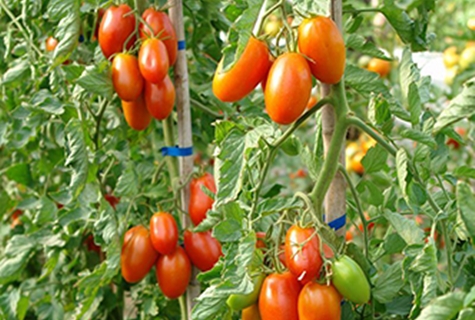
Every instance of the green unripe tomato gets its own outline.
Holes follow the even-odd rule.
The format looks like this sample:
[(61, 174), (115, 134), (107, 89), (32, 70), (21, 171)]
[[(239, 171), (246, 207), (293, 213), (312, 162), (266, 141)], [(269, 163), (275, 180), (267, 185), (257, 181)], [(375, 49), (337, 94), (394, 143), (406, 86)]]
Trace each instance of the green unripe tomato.
[(352, 259), (348, 256), (344, 255), (333, 263), (332, 268), (332, 280), (333, 284), (343, 297), (352, 302), (360, 304), (367, 303), (370, 298), (370, 286), (366, 276), (360, 266)]
[(227, 301), (228, 306), (233, 310), (238, 311), (246, 308), (256, 303), (258, 299), (261, 287), (263, 282), (265, 278), (265, 274), (258, 274), (253, 279), (254, 288), (252, 292), (248, 294), (234, 294), (230, 295)]

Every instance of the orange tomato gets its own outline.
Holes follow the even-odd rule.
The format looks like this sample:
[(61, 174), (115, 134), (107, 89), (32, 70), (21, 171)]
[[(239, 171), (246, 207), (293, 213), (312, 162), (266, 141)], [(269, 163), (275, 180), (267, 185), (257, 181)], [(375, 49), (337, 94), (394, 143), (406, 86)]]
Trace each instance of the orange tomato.
[(372, 58), (369, 63), (367, 67), (367, 70), (377, 73), (381, 76), (379, 77), (385, 77), (390, 73), (391, 69), (391, 63), (388, 61), (376, 58)]
[(159, 120), (166, 119), (172, 112), (175, 101), (176, 95), (174, 86), (169, 76), (167, 74), (164, 80), (157, 84), (153, 84), (147, 81), (146, 81), (145, 85), (144, 96), (146, 106), (150, 114), (155, 118)]
[(58, 40), (57, 40), (51, 36), (47, 38), (46, 43), (46, 51), (50, 52), (55, 50), (56, 47), (58, 43)]
[(135, 101), (142, 93), (144, 83), (143, 78), (140, 72), (136, 56), (128, 54), (120, 53), (114, 57), (112, 64), (112, 82), (115, 90), (122, 101)]
[(316, 96), (312, 95), (311, 95), (308, 101), (306, 109), (307, 109), (307, 110), (312, 108), (312, 107), (316, 105), (317, 101), (318, 101)]
[(340, 31), (334, 21), (329, 18), (322, 16), (318, 16), (313, 18), (304, 20), (300, 25), (298, 29), (298, 44), (300, 52), (312, 60), (309, 63), (312, 73), (320, 82), (331, 84), (335, 84), (339, 82), (343, 75), (345, 67), (346, 57), (346, 51), (344, 41)]
[(191, 278), (192, 272), (192, 268), (190, 260), (184, 249), (182, 247), (178, 246), (172, 253), (160, 256), (157, 261), (156, 266), (156, 276), (160, 289), (165, 296), (170, 299), (176, 299), (185, 293)]
[(220, 100), (224, 102), (234, 102), (243, 98), (253, 90), (265, 76), (269, 69), (271, 64), (269, 56), (269, 51), (266, 43), (255, 38), (251, 37), (242, 55), (230, 70), (223, 72), (223, 59), (219, 63), (213, 79), (212, 88), (214, 95)]
[(285, 53), (277, 58), (269, 72), (265, 93), (265, 103), (267, 112), (273, 121), (280, 124), (290, 124), (299, 118), (305, 109), (310, 97), (312, 86), (312, 81), (310, 69), (306, 60), (301, 54), (295, 53)]
[(364, 156), (365, 156), (364, 152), (360, 151), (354, 155), (350, 161), (350, 169), (356, 173), (360, 175), (362, 175), (364, 172), (364, 168), (361, 162)]
[(146, 107), (143, 95), (141, 95), (137, 100), (130, 102), (122, 101), (122, 107), (125, 119), (130, 127), (137, 131), (143, 130), (147, 128), (151, 121), (151, 116)]
[(340, 305), (341, 297), (339, 293), (332, 284), (329, 286), (317, 283), (311, 282), (304, 286), (300, 293), (298, 300), (298, 310), (299, 320), (340, 320), (341, 316), (341, 309)]
[(353, 233), (349, 230), (347, 230), (345, 235), (345, 239), (348, 243), (349, 242), (353, 240)]
[(153, 38), (145, 40), (145, 41), (141, 46), (138, 56), (138, 60), (140, 71), (144, 78), (148, 81), (152, 83), (157, 84), (163, 81), (168, 72), (169, 66), (169, 62), (167, 50), (165, 44), (160, 40)]

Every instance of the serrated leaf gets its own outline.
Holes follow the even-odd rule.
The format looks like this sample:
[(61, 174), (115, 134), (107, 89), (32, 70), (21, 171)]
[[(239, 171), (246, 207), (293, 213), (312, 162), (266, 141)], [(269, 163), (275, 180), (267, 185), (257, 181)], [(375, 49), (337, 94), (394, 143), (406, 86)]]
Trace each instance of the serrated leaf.
[(296, 209), (300, 207), (300, 201), (295, 198), (288, 198), (278, 197), (276, 198), (271, 198), (260, 201), (257, 207), (256, 211), (261, 215), (267, 215), (279, 212), (283, 212), (286, 210)]
[(26, 186), (30, 187), (33, 183), (30, 167), (28, 164), (24, 163), (18, 163), (11, 166), (7, 169), (5, 173), (8, 179), (15, 181)]
[(66, 61), (72, 52), (77, 46), (80, 33), (81, 21), (79, 9), (79, 5), (74, 4), (68, 8), (68, 14), (63, 18), (59, 21), (55, 36), (59, 41), (54, 51), (53, 56), (53, 68)]
[(465, 227), (472, 239), (475, 239), (475, 214), (474, 216), (475, 208), (475, 196), (469, 185), (465, 182), (460, 181), (457, 185), (456, 193), (458, 214), (464, 223)]
[(405, 138), (422, 143), (434, 149), (437, 147), (437, 143), (434, 138), (429, 135), (425, 133), (411, 128), (405, 128), (407, 127), (400, 129), (399, 134), (404, 138)]
[(89, 171), (88, 153), (85, 140), (85, 134), (82, 128), (81, 123), (78, 119), (72, 119), (66, 126), (65, 130), (66, 136), (66, 149), (67, 156), (65, 161), (65, 165), (71, 167), (72, 171), (71, 180), (70, 179), (69, 189), (74, 199), (77, 198), (82, 191), (86, 183)]
[(123, 196), (132, 197), (139, 193), (139, 184), (138, 177), (135, 171), (135, 167), (133, 163), (129, 162), (121, 175), (118, 180), (114, 192), (115, 195), (119, 196)]
[(457, 320), (471, 320), (475, 319), (475, 309), (471, 308), (462, 309), (457, 318)]
[(424, 237), (424, 234), (421, 229), (417, 226), (414, 220), (408, 219), (401, 215), (397, 213), (389, 212), (391, 211), (385, 210), (384, 215), (396, 231), (404, 240), (408, 245), (415, 244), (421, 244)]
[(469, 118), (475, 115), (475, 108), (473, 107), (475, 104), (475, 77), (465, 83), (462, 92), (452, 99), (450, 103), (441, 113), (437, 118), (437, 121), (434, 127), (433, 131), (436, 133), (440, 131), (444, 128), (465, 118)]
[(345, 72), (345, 84), (355, 90), (363, 96), (368, 97), (373, 93), (381, 95), (387, 99), (391, 98), (391, 95), (388, 89), (380, 78), (378, 74), (357, 67), (347, 62)]
[(364, 171), (368, 174), (374, 172), (379, 172), (387, 167), (387, 160), (388, 154), (386, 150), (382, 147), (378, 145), (369, 149), (364, 157), (361, 162), (365, 170)]
[(99, 65), (88, 66), (83, 72), (77, 81), (77, 84), (88, 91), (88, 92), (97, 94), (102, 96), (110, 100), (113, 94), (113, 87), (108, 65), (107, 63)]
[(64, 106), (62, 102), (49, 91), (45, 89), (42, 89), (35, 93), (30, 101), (31, 105), (39, 110), (52, 114), (59, 115), (64, 113)]
[(381, 59), (390, 61), (392, 59), (386, 56), (385, 53), (378, 48), (376, 46), (374, 43), (369, 41), (362, 36), (357, 34), (352, 34), (347, 37), (346, 41), (346, 45), (348, 49), (352, 49), (357, 51), (363, 54), (367, 55)]
[(5, 85), (9, 84), (13, 85), (16, 83), (20, 83), (30, 75), (30, 64), (29, 60), (21, 59), (17, 59), (14, 63), (3, 75), (1, 83), (3, 85)]
[(378, 302), (382, 303), (386, 303), (392, 301), (396, 297), (398, 293), (404, 285), (404, 281), (401, 281), (402, 277), (402, 270), (401, 261), (398, 261), (391, 265), (380, 275), (372, 282), (374, 283), (373, 296)]
[(407, 155), (404, 149), (400, 149), (397, 151), (396, 158), (396, 168), (398, 180), (399, 185), (402, 193), (407, 200), (407, 182), (406, 180), (408, 172), (408, 160)]
[(17, 254), (9, 258), (6, 257), (0, 260), (0, 284), (6, 284), (17, 279), (26, 266), (28, 262), (32, 255), (32, 249), (22, 252), (17, 252)]
[(463, 301), (466, 293), (460, 292), (452, 292), (438, 297), (430, 303), (427, 307), (423, 309), (421, 313), (415, 320), (442, 320), (453, 319), (463, 308)]
[(57, 21), (61, 19), (63, 17), (68, 14), (69, 10), (79, 2), (76, 0), (51, 0), (48, 4), (47, 13), (52, 20)]

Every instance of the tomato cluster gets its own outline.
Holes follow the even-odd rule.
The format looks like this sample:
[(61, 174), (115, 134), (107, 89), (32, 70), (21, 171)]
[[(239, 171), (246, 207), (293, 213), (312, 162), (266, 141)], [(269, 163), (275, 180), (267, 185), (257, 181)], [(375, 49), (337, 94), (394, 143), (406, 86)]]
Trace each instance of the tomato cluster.
[[(125, 235), (121, 255), (121, 268), (123, 278), (128, 282), (133, 283), (141, 281), (155, 265), (158, 284), (165, 296), (171, 299), (177, 298), (185, 292), (191, 277), (192, 264), (202, 271), (211, 270), (222, 254), (221, 245), (212, 235), (210, 231), (204, 232), (193, 232), (185, 229), (183, 236), (184, 247), (179, 245), (179, 230), (175, 219), (170, 213), (160, 212), (154, 214), (150, 220), (149, 230), (143, 226), (136, 226), (128, 230)], [(201, 189), (196, 189), (196, 185), (205, 185), (214, 192), (216, 191), (213, 178), (209, 173), (192, 181), (190, 215), (204, 212), (204, 219), (213, 202)]]
[(118, 6), (111, 6), (104, 13), (98, 31), (98, 38), (100, 47), (105, 57), (112, 60), (112, 82), (115, 90), (121, 100), (124, 116), (130, 127), (136, 130), (144, 130), (150, 124), (152, 117), (158, 120), (165, 120), (172, 112), (175, 101), (175, 88), (168, 74), (169, 68), (175, 63), (177, 55), (177, 39), (175, 31), (169, 17), (163, 12), (150, 8), (144, 11), (141, 18), (146, 23), (141, 23), (138, 27), (140, 35), (140, 46), (137, 58), (131, 51), (136, 43), (136, 31), (137, 22), (131, 8), (125, 3)]
[(310, 19), (304, 20), (298, 28), (298, 46), (299, 52), (286, 52), (274, 59), (266, 43), (252, 36), (241, 56), (229, 70), (223, 71), (223, 59), (219, 63), (213, 79), (213, 92), (218, 99), (225, 102), (235, 102), (245, 97), (261, 82), (263, 88), (266, 110), (272, 120), (279, 124), (289, 124), (297, 120), (309, 106), (313, 106), (316, 102), (315, 97), (311, 97), (312, 83), (312, 74), (317, 80), (327, 84), (336, 84), (341, 80), (345, 67), (346, 52), (343, 38), (336, 24), (329, 17), (317, 16)]
[(376, 141), (366, 135), (360, 135), (358, 141), (353, 141), (349, 142), (345, 150), (346, 158), (346, 170), (349, 172), (354, 172), (361, 176), (364, 172), (364, 168), (361, 162), (368, 150), (372, 147), (376, 145)]
[[(352, 259), (345, 254), (336, 258), (325, 249), (325, 244), (321, 245), (319, 236), (314, 228), (293, 225), (287, 230), (284, 248), (285, 256), (279, 258), (288, 271), (271, 273), (265, 277), (261, 274), (256, 274), (253, 280), (255, 289), (247, 295), (231, 295), (226, 303), (234, 310), (242, 310), (242, 319), (283, 320), (298, 319), (302, 320), (319, 319), (324, 320), (341, 319), (341, 300), (345, 299), (357, 304), (363, 304), (368, 302), (370, 298), (370, 285), (361, 267)], [(262, 232), (257, 232), (256, 249), (267, 253), (266, 234)], [(324, 256), (332, 260), (331, 271), (327, 276), (327, 282), (323, 278), (324, 271), (321, 247), (324, 251)]]

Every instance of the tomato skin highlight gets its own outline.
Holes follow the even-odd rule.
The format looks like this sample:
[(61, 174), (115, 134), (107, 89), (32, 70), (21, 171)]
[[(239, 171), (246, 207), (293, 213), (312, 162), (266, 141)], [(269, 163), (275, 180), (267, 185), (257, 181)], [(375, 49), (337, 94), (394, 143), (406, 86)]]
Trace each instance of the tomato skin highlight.
[(223, 59), (219, 63), (213, 79), (212, 88), (214, 95), (220, 100), (224, 102), (235, 102), (247, 96), (259, 83), (266, 75), (271, 65), (268, 47), (266, 43), (255, 38), (251, 37), (244, 51), (239, 59), (230, 70), (223, 72)]
[(179, 233), (177, 224), (174, 218), (171, 214), (164, 212), (158, 212), (153, 215), (150, 221), (150, 236), (154, 249), (161, 254), (165, 255), (172, 254), (175, 250), (177, 246), (178, 242), (178, 237)]
[(51, 36), (49, 37), (48, 37), (45, 43), (45, 47), (48, 52), (54, 51), (58, 43), (58, 40)]
[(308, 64), (306, 60), (301, 54), (295, 53), (285, 53), (277, 58), (270, 69), (265, 89), (265, 104), (267, 112), (272, 120), (279, 124), (290, 124), (299, 118), (305, 110), (311, 94), (312, 84), (311, 72)]
[(313, 18), (304, 20), (300, 25), (298, 29), (298, 46), (301, 53), (314, 61), (309, 61), (310, 68), (315, 78), (324, 83), (331, 84), (335, 84), (340, 81), (344, 73), (346, 58), (346, 51), (343, 37), (334, 21), (329, 18), (321, 16), (318, 16)]
[[(122, 4), (118, 6), (113, 5), (106, 10), (100, 24), (98, 35), (99, 44), (104, 55), (108, 60), (113, 54), (122, 52), (124, 44), (135, 30), (136, 20), (131, 8), (127, 4)], [(133, 35), (126, 45), (126, 49), (128, 50), (135, 44), (136, 37)]]
[(297, 279), (289, 271), (281, 274), (276, 273), (268, 275), (262, 286), (259, 298), (259, 310), (262, 320), (299, 320), (298, 311), (298, 299), (301, 288), (301, 286)]
[(164, 120), (172, 113), (175, 102), (176, 95), (175, 88), (169, 76), (167, 74), (162, 82), (161, 80), (157, 85), (147, 81), (145, 83), (144, 97), (146, 106), (149, 112), (155, 119), (160, 120)]
[(192, 268), (190, 260), (185, 251), (182, 247), (178, 246), (171, 254), (160, 256), (156, 264), (156, 275), (159, 287), (165, 296), (170, 299), (176, 299), (185, 293), (191, 278)]
[(304, 284), (314, 279), (319, 273), (323, 262), (320, 253), (319, 245), (320, 241), (313, 228), (302, 228), (297, 225), (293, 225), (286, 233), (285, 246), (285, 255), (287, 266), (292, 274), (293, 274)]
[(334, 286), (343, 297), (352, 302), (359, 304), (363, 304), (368, 302), (370, 298), (370, 286), (365, 274), (359, 265), (352, 259), (345, 255), (333, 262), (332, 268), (332, 282)]
[(156, 10), (152, 8), (149, 8), (144, 11), (142, 15), (142, 19), (152, 28), (152, 31), (145, 25), (141, 23), (139, 27), (141, 40), (145, 40), (150, 36), (158, 36), (163, 42), (166, 47), (168, 59), (170, 65), (174, 65), (176, 61), (177, 57), (177, 51), (178, 49), (176, 32), (170, 19), (166, 13)]
[(135, 130), (141, 131), (147, 128), (151, 121), (151, 116), (146, 107), (143, 95), (141, 95), (137, 100), (130, 102), (122, 101), (122, 107), (125, 119), (129, 126)]
[(209, 173), (205, 173), (204, 175), (198, 178), (192, 179), (190, 186), (190, 192), (189, 211), (190, 217), (194, 225), (198, 226), (201, 221), (205, 219), (207, 211), (211, 209), (214, 202), (214, 200), (207, 195), (201, 190), (201, 185), (208, 189), (215, 194), (216, 192), (216, 187), (213, 176)]
[(114, 57), (112, 64), (112, 80), (114, 88), (121, 100), (130, 102), (136, 100), (142, 93), (144, 85), (144, 81), (139, 69), (137, 59), (134, 55), (120, 53)]
[(265, 278), (265, 274), (261, 274), (254, 276), (252, 280), (253, 280), (254, 288), (252, 292), (248, 294), (234, 294), (230, 295), (227, 301), (228, 306), (232, 309), (237, 311), (242, 310), (249, 307), (253, 305), (257, 302), (262, 284)]
[(241, 316), (241, 320), (261, 320), (258, 304), (257, 303), (243, 310)]
[(340, 304), (341, 300), (341, 296), (338, 292), (332, 285), (328, 286), (313, 282), (308, 282), (303, 288), (300, 293), (298, 300), (298, 308), (299, 320), (341, 320), (341, 308)]
[(213, 267), (222, 255), (221, 245), (218, 240), (212, 237), (210, 231), (204, 232), (194, 233), (188, 230), (184, 231), (184, 244), (185, 250), (193, 264), (201, 271), (207, 271), (213, 268)]
[(153, 247), (148, 230), (142, 226), (137, 226), (128, 230), (125, 235), (121, 253), (121, 270), (123, 278), (129, 283), (133, 283), (141, 281), (151, 269), (155, 263), (159, 255), (159, 254)]
[(146, 81), (157, 84), (163, 81), (168, 72), (169, 66), (168, 53), (167, 55), (166, 47), (163, 42), (157, 39), (151, 38), (153, 39), (148, 39), (141, 45), (138, 56), (138, 59), (140, 71)]

